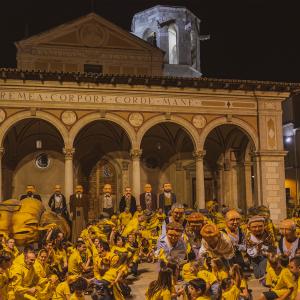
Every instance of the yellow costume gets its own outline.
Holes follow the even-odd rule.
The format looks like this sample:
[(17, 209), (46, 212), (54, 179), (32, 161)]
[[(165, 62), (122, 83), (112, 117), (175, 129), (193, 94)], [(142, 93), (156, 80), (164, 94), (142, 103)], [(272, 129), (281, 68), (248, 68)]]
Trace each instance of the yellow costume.
[(123, 211), (125, 212), (120, 213), (119, 217), (120, 223), (121, 225), (125, 226), (129, 223), (132, 218), (132, 216), (130, 212)]
[(237, 300), (239, 299), (240, 291), (236, 285), (234, 284), (230, 289), (224, 292), (222, 292), (222, 300)]
[(6, 272), (0, 273), (0, 299), (3, 300), (7, 300), (8, 298), (8, 290), (9, 276), (9, 272), (8, 270), (4, 271)]
[(14, 266), (14, 267), (11, 271), (10, 277), (14, 279), (12, 281), (9, 285), (9, 299), (16, 299), (20, 300), (25, 299), (29, 299), (33, 300), (37, 298), (27, 293), (28, 289), (32, 288), (33, 287), (37, 287), (39, 284), (40, 279), (38, 276), (34, 267), (28, 268), (24, 261), (22, 261), (24, 262)]
[(66, 298), (66, 296), (70, 296), (71, 294), (69, 285), (67, 281), (63, 281), (57, 286), (55, 291), (52, 297), (53, 300), (65, 300)]
[(161, 290), (157, 292), (151, 297), (148, 296), (148, 290), (146, 293), (146, 300), (171, 300), (171, 293), (168, 289), (164, 289), (162, 290)]
[(75, 249), (69, 258), (68, 265), (68, 273), (71, 275), (76, 275), (81, 276), (83, 272), (83, 271), (82, 267), (83, 261), (79, 252), (77, 249)]
[(186, 282), (188, 282), (198, 277), (193, 273), (192, 266), (191, 262), (187, 262), (189, 263), (184, 264), (182, 268), (181, 275), (182, 275), (182, 279)]
[(206, 270), (200, 270), (197, 275), (197, 277), (202, 279), (208, 284), (211, 286), (213, 283), (217, 281), (217, 279), (216, 277), (213, 273)]
[(270, 289), (279, 297), (286, 293), (290, 289), (296, 289), (296, 284), (293, 278), (293, 274), (291, 272), (288, 268), (283, 268), (280, 273), (278, 277), (278, 280), (274, 288)]

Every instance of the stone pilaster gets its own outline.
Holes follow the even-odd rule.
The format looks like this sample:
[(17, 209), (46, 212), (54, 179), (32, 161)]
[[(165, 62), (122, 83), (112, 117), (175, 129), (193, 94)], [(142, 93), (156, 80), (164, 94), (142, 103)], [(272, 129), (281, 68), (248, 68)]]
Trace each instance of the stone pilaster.
[(140, 192), (141, 188), (141, 183), (140, 176), (141, 178), (140, 171), (140, 158), (142, 154), (142, 150), (140, 149), (132, 149), (130, 152), (130, 153), (132, 160), (132, 184), (133, 194), (136, 198), (137, 204), (140, 204), (139, 201)]
[(75, 148), (63, 148), (63, 152), (65, 156), (65, 195), (67, 203), (68, 205), (69, 203), (70, 197), (73, 193), (73, 156), (75, 152)]
[(203, 160), (206, 153), (205, 149), (204, 151), (199, 150), (194, 152), (193, 155), (195, 159), (196, 169), (196, 205), (198, 209), (202, 209), (205, 208), (205, 195), (204, 176), (204, 169)]
[(2, 176), (2, 159), (5, 151), (4, 147), (0, 147), (0, 202), (4, 200), (3, 198), (3, 194), (2, 181), (3, 183)]
[(261, 203), (269, 207), (271, 213), (271, 217), (274, 222), (277, 223), (286, 217), (286, 207), (285, 186), (284, 182), (285, 178), (284, 165), (284, 156), (286, 155), (286, 151), (261, 151), (254, 154), (257, 167), (260, 171), (255, 174), (260, 173), (260, 183), (259, 181), (260, 195)]

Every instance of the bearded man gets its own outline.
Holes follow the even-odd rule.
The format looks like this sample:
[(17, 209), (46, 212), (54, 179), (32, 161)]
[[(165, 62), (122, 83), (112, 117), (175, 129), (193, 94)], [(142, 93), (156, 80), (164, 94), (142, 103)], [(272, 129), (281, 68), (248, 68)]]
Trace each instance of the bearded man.
[(136, 205), (136, 200), (134, 196), (133, 197), (131, 189), (130, 187), (126, 187), (125, 190), (125, 192), (120, 201), (119, 208), (119, 212), (121, 213), (125, 211), (125, 208), (128, 208), (131, 214), (134, 215), (135, 212), (137, 208)]
[(70, 214), (72, 221), (72, 241), (76, 243), (78, 237), (80, 236), (82, 230), (85, 229), (86, 225), (88, 221), (89, 200), (87, 195), (83, 194), (83, 188), (81, 185), (77, 185), (75, 189), (75, 194), (71, 195), (70, 198)]
[(169, 212), (173, 204), (176, 203), (176, 196), (172, 191), (172, 187), (171, 183), (164, 183), (163, 188), (163, 194), (162, 192), (159, 196), (159, 208), (161, 208), (163, 209), (165, 214), (168, 215)]

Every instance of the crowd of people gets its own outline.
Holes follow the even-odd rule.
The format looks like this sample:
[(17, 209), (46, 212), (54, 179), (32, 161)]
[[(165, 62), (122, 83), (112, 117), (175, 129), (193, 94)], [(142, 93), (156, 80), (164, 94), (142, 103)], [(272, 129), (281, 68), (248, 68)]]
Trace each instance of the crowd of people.
[[(249, 278), (256, 278), (258, 283), (266, 287), (259, 299), (300, 299), (300, 246), (296, 222), (293, 218), (282, 220), (277, 227), (272, 222), (268, 208), (264, 206), (250, 208), (246, 216), (236, 209), (219, 206), (217, 202), (207, 201), (205, 209), (195, 210), (176, 202), (176, 198), (170, 193), (170, 201), (149, 198), (137, 205), (130, 195), (121, 200), (116, 214), (116, 209), (108, 198), (98, 220), (86, 220), (87, 216), (81, 206), (73, 204), (69, 213), (65, 209), (66, 201), (58, 208), (55, 194), (49, 202), (50, 208), (72, 219), (72, 237), (68, 237), (53, 224), (44, 233), (36, 245), (27, 244), (22, 247), (16, 247), (14, 239), (4, 233), (0, 233), (0, 299), (33, 300), (85, 299), (85, 294), (91, 294), (92, 299), (116, 300), (127, 299), (131, 293), (130, 282), (140, 276), (139, 265), (143, 262), (156, 265), (158, 275), (145, 292), (145, 300), (166, 300), (181, 299), (186, 300), (221, 299), (227, 300), (252, 299), (252, 293), (248, 286)], [(74, 199), (83, 202), (83, 196)], [(26, 197), (33, 197), (33, 192)], [(81, 218), (74, 222), (76, 216)], [(39, 202), (39, 197), (34, 197)], [(78, 188), (79, 193), (83, 191)]]

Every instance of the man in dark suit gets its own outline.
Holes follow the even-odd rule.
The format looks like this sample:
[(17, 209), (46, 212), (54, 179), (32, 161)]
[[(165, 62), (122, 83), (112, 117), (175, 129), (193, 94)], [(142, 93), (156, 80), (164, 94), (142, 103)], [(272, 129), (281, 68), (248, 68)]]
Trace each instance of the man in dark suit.
[(157, 195), (153, 193), (152, 192), (152, 186), (148, 183), (147, 183), (144, 188), (144, 190), (145, 192), (140, 195), (140, 204), (143, 210), (147, 209), (151, 211), (155, 211), (157, 208)]
[(68, 213), (65, 196), (61, 193), (61, 189), (60, 185), (55, 185), (55, 189), (48, 202), (48, 205), (52, 211), (59, 215), (63, 217), (68, 221), (69, 221)]
[(129, 210), (132, 215), (135, 213), (136, 209), (136, 200), (134, 196), (132, 196), (131, 188), (130, 187), (126, 187), (125, 190), (125, 192), (120, 201), (119, 208), (119, 213), (124, 212), (126, 207), (130, 209)]
[(26, 194), (21, 195), (20, 200), (22, 200), (26, 198), (32, 198), (36, 199), (40, 201), (42, 201), (41, 196), (39, 194), (35, 194), (35, 189), (34, 185), (27, 185), (26, 190)]
[(71, 195), (70, 198), (70, 214), (72, 221), (72, 241), (75, 243), (81, 232), (86, 226), (88, 222), (88, 218), (89, 202), (88, 196), (85, 194), (83, 194), (83, 188), (81, 185), (77, 185), (75, 189), (75, 194)]
[(176, 204), (176, 196), (173, 192), (172, 194), (172, 187), (171, 183), (164, 183), (163, 188), (163, 194), (162, 192), (159, 196), (159, 208), (161, 208), (163, 209), (165, 214), (168, 215), (169, 211), (170, 211), (171, 207), (175, 202)]

